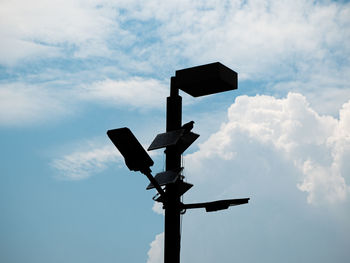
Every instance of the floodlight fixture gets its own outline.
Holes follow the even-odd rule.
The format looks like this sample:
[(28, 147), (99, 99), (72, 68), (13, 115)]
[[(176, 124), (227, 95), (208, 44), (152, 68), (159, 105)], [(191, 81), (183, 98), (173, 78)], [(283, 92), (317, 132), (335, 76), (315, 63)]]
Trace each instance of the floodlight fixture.
[(133, 134), (127, 127), (116, 129), (106, 131), (107, 135), (120, 152), (124, 158), (125, 163), (130, 170), (135, 171), (139, 171), (143, 173), (150, 172), (150, 168), (154, 163), (151, 158)]
[(248, 202), (250, 198), (243, 198), (239, 199), (232, 199), (222, 200), (210, 202), (201, 203), (187, 204), (183, 204), (182, 207), (184, 210), (188, 209), (201, 208), (205, 208), (206, 210), (206, 212), (212, 212), (227, 209), (231, 206), (235, 206), (244, 204), (248, 203)]
[(198, 97), (237, 89), (238, 84), (238, 80), (237, 73), (219, 62), (218, 62), (208, 64), (184, 69), (176, 71), (175, 76), (176, 77), (172, 77), (172, 84), (176, 88), (180, 89), (185, 92), (194, 97)]

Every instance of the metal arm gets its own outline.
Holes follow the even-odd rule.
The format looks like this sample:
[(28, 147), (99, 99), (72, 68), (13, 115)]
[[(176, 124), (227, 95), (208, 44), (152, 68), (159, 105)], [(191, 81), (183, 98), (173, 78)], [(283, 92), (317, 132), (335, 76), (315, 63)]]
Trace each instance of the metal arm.
[(164, 191), (159, 184), (152, 175), (150, 169), (146, 170), (142, 170), (141, 172), (145, 175), (146, 175), (146, 176), (156, 189), (160, 195), (163, 199), (164, 200), (166, 200), (166, 195)]

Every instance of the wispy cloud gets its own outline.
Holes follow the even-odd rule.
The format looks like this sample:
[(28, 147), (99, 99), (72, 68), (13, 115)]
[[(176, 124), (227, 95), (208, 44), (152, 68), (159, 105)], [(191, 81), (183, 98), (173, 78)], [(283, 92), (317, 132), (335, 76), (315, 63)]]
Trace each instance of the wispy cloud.
[(58, 173), (58, 178), (72, 180), (78, 180), (85, 179), (104, 170), (111, 162), (119, 162), (122, 158), (118, 151), (117, 152), (113, 145), (103, 145), (99, 147), (94, 146), (87, 150), (78, 151), (70, 153), (54, 160), (51, 162), (52, 167), (56, 169)]
[[(83, 144), (77, 143), (78, 146), (76, 146), (79, 150), (69, 152), (57, 157), (50, 162), (51, 166), (56, 170), (57, 178), (61, 179), (74, 180), (81, 180), (86, 179), (91, 176), (95, 175), (101, 172), (113, 164), (118, 163), (125, 167), (124, 159), (120, 153), (115, 147), (112, 142), (104, 143), (96, 142), (96, 140), (86, 140)], [(156, 156), (160, 153), (154, 151), (148, 153), (152, 157)], [(146, 148), (145, 146), (142, 147)]]
[(254, 79), (287, 78), (291, 73), (310, 72), (321, 68), (339, 65), (337, 61), (348, 61), (343, 54), (349, 54), (349, 48), (343, 44), (349, 42), (350, 5), (346, 3), (312, 2), (304, 0), (291, 2), (287, 1), (252, 0), (248, 1), (225, 1), (218, 3), (210, 1), (191, 2), (187, 1), (162, 1), (154, 0), (145, 2), (139, 1), (120, 1), (116, 3), (109, 1), (81, 1), (73, 2), (62, 0), (49, 1), (37, 0), (28, 5), (11, 1), (1, 2), (3, 23), (0, 32), (8, 44), (3, 50), (4, 54), (15, 54), (11, 41), (27, 41), (43, 47), (45, 54), (47, 47), (57, 48), (65, 56), (81, 57), (96, 56), (111, 58), (111, 54), (119, 56), (120, 64), (144, 64), (145, 60), (154, 73), (165, 65), (175, 65), (185, 59), (192, 64), (220, 60), (231, 66), (235, 66), (245, 78)]
[(6, 84), (0, 84), (0, 126), (25, 125), (35, 122), (40, 122), (54, 117), (55, 118), (66, 115), (72, 112), (66, 107), (69, 96), (66, 94), (62, 94), (58, 91), (54, 89), (50, 89), (39, 85), (34, 85), (16, 82), (18, 83)]
[(155, 108), (162, 107), (162, 103), (168, 92), (168, 88), (158, 80), (135, 77), (125, 80), (114, 80), (108, 79), (96, 82), (90, 85), (85, 85), (76, 91), (79, 93), (80, 98), (94, 102), (106, 103), (119, 107), (127, 106), (135, 108)]
[(41, 0), (35, 0), (29, 3), (18, 0), (13, 1), (2, 1), (0, 11), (1, 22), (0, 31), (2, 41), (1, 44), (0, 63), (9, 65), (17, 63), (22, 59), (30, 58), (35, 60), (46, 56), (51, 57), (53, 54), (63, 56), (67, 55), (66, 51), (73, 48), (77, 51), (72, 54), (82, 57), (88, 53), (90, 55), (108, 55), (106, 44), (106, 39), (114, 30), (118, 30), (113, 22), (115, 16), (113, 11), (106, 8), (98, 8), (100, 1), (80, 1), (74, 2), (62, 0), (55, 0), (51, 1)]
[[(219, 3), (208, 1), (165, 1), (153, 0), (145, 2), (137, 1), (76, 1), (56, 0), (52, 1), (38, 0), (27, 4), (17, 1), (2, 1), (0, 10), (1, 24), (0, 63), (7, 69), (6, 73), (11, 76), (6, 83), (13, 85), (20, 83), (42, 86), (41, 72), (51, 68), (58, 85), (46, 92), (62, 92), (62, 88), (71, 88), (81, 98), (90, 102), (95, 100), (110, 105), (130, 105), (134, 108), (151, 107), (158, 105), (155, 100), (164, 94), (162, 80), (169, 77), (175, 69), (216, 61), (220, 61), (237, 71), (241, 81), (247, 80), (262, 81), (261, 87), (250, 87), (258, 94), (262, 88), (268, 94), (283, 96), (290, 91), (302, 93), (312, 102), (316, 109), (325, 113), (334, 113), (334, 108), (341, 105), (349, 99), (349, 67), (350, 48), (345, 44), (350, 42), (350, 3), (321, 1), (312, 2), (304, 0), (290, 1), (251, 0), (247, 1), (223, 1)], [(45, 66), (37, 71), (31, 71), (31, 63), (38, 60), (45, 61)], [(4, 92), (2, 98), (19, 104), (9, 92)], [(27, 97), (27, 91), (18, 87), (17, 97)], [(96, 75), (96, 67), (113, 68), (106, 71), (99, 69)], [(22, 78), (18, 79), (18, 70), (23, 70)], [(65, 103), (56, 99), (54, 104), (61, 105)], [(136, 94), (143, 93), (143, 101)], [(33, 81), (33, 74), (40, 77)], [(76, 99), (75, 104), (81, 103), (81, 99)], [(17, 114), (10, 118), (15, 122)], [(47, 93), (49, 98), (58, 97)]]
[(21, 82), (0, 84), (0, 126), (26, 125), (55, 119), (65, 116), (77, 113), (77, 105), (84, 105), (88, 103), (121, 108), (132, 110), (137, 109), (157, 109), (162, 108), (164, 98), (167, 96), (168, 90), (161, 81), (151, 78), (144, 78), (132, 77), (122, 80), (116, 80), (108, 79), (101, 81), (97, 81), (90, 84), (76, 84), (72, 88), (60, 87), (60, 83), (53, 83), (50, 81), (36, 84), (38, 85), (23, 83)]

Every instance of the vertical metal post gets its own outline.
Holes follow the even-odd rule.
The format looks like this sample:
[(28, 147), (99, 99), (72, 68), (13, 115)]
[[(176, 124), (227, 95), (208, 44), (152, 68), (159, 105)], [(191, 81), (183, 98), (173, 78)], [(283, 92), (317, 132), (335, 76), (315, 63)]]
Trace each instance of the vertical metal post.
[[(180, 243), (181, 239), (180, 226), (180, 198), (178, 189), (179, 185), (175, 183), (176, 184), (169, 184), (166, 188), (167, 201), (165, 205), (165, 223), (164, 246), (164, 263), (180, 263)], [(174, 79), (172, 76), (170, 87), (170, 95), (167, 99), (166, 126), (166, 131), (168, 132), (180, 129), (182, 120), (182, 98), (179, 94), (179, 90), (175, 86)], [(181, 167), (181, 154), (177, 153), (174, 149), (167, 148), (166, 155), (166, 170), (173, 170)]]

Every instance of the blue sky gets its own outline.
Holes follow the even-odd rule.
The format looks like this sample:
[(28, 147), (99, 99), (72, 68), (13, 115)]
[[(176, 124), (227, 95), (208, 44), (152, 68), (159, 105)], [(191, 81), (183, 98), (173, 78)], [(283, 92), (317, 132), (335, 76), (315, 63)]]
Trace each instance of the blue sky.
[[(188, 211), (182, 218), (182, 262), (347, 262), (349, 257), (350, 223), (350, 6), (348, 1), (266, 1), (178, 1), (41, 0), (29, 1), (13, 0), (0, 2), (0, 158), (0, 261), (8, 263), (105, 262), (162, 262), (163, 217), (161, 208), (151, 200), (155, 192), (145, 190), (148, 183), (144, 176), (128, 171), (121, 157), (106, 136), (106, 130), (128, 126), (147, 149), (156, 134), (165, 131), (165, 99), (169, 92), (169, 79), (179, 69), (219, 61), (239, 73), (239, 90), (195, 99), (183, 93), (183, 122), (195, 120), (194, 131), (202, 136), (183, 155), (186, 180), (195, 185), (185, 196), (185, 203), (231, 198), (251, 197), (250, 204), (215, 213)], [(164, 156), (160, 150), (151, 153), (155, 162), (153, 173), (164, 170)]]

